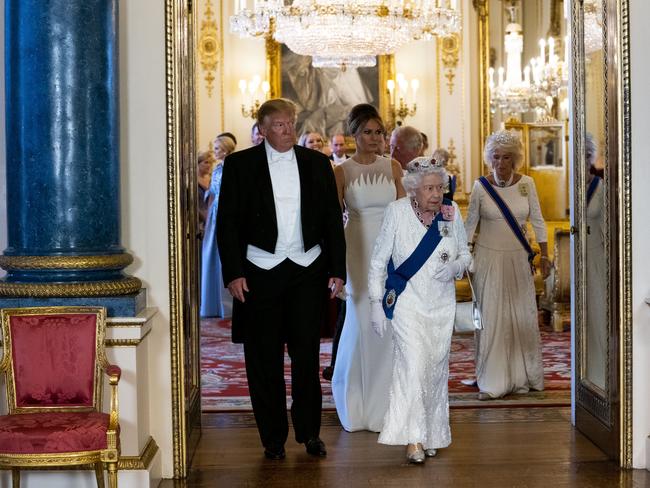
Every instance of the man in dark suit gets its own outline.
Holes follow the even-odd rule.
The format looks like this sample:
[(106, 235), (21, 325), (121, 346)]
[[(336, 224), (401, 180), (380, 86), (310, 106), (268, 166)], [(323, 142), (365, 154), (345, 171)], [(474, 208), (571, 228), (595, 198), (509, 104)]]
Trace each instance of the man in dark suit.
[(348, 155), (345, 152), (345, 138), (344, 134), (340, 133), (336, 133), (331, 136), (330, 143), (330, 148), (332, 153), (329, 157), (330, 160), (334, 162), (335, 165), (339, 165), (347, 159), (348, 159)]
[(225, 284), (234, 298), (232, 330), (233, 342), (243, 342), (249, 389), (254, 413), (266, 457), (279, 460), (285, 457), (284, 444), (288, 435), (283, 361), (285, 342), (292, 362), (292, 399), (291, 414), (297, 442), (305, 444), (308, 454), (326, 456), (326, 447), (319, 437), (322, 402), (319, 374), (319, 327), (323, 311), (325, 287), (330, 287), (332, 298), (342, 289), (345, 275), (345, 245), (341, 213), (333, 174), (329, 160), (321, 153), (295, 145), (295, 105), (286, 99), (274, 99), (263, 103), (258, 112), (259, 129), (266, 142), (230, 155), (225, 159), (217, 220), (217, 237)]

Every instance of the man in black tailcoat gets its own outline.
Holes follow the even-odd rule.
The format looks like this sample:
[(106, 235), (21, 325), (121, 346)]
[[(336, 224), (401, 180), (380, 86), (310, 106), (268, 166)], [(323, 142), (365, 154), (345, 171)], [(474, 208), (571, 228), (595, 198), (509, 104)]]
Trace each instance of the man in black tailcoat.
[(243, 342), (250, 396), (265, 455), (269, 459), (285, 458), (284, 445), (288, 435), (288, 425), (283, 363), (285, 342), (292, 362), (292, 397), (291, 416), (297, 442), (304, 443), (309, 455), (326, 456), (326, 448), (319, 436), (321, 419), (322, 397), (319, 379), (319, 330), (324, 304), (325, 287), (329, 287), (332, 297), (339, 293), (345, 280), (345, 245), (342, 218), (334, 177), (329, 160), (321, 153), (295, 145), (295, 105), (286, 99), (274, 99), (263, 103), (258, 112), (259, 129), (265, 142), (230, 155), (225, 159), (217, 219), (217, 237), (224, 281), (234, 299), (232, 328), (233, 342)]

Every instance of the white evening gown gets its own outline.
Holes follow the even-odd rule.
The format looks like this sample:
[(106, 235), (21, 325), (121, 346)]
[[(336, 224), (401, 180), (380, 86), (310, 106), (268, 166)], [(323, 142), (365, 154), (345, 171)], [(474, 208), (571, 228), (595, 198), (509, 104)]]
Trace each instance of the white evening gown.
[[(393, 341), (393, 366), (389, 405), (378, 442), (397, 446), (420, 442), (428, 449), (446, 448), (451, 442), (449, 421), (448, 383), (449, 357), (456, 305), (454, 280), (442, 283), (432, 277), (445, 261), (459, 260), (464, 271), (471, 261), (464, 228), (458, 207), (454, 202), (455, 221), (441, 223), (451, 230), (424, 264), (408, 282), (405, 289), (398, 298), (388, 331), (392, 329)], [(370, 297), (377, 300), (383, 298), (387, 264), (391, 256), (396, 268), (412, 254), (427, 230), (413, 212), (409, 198), (405, 197), (389, 205), (373, 252), (369, 275)]]
[(605, 390), (606, 386), (607, 357), (608, 337), (606, 316), (607, 318), (606, 269), (604, 235), (604, 189), (602, 179), (598, 184), (586, 209), (586, 218), (589, 229), (586, 239), (586, 260), (585, 264), (586, 278), (586, 294), (587, 304), (586, 309), (587, 363), (586, 377), (597, 386)]
[[(526, 252), (506, 222), (500, 210), (477, 180), (472, 191), (466, 224), (467, 235), (471, 242), (480, 219), (480, 230), (474, 246), (474, 266), (473, 285), (481, 307), (484, 329), (476, 332), (476, 373), (479, 390), (497, 398), (512, 393), (525, 393), (531, 389), (543, 390), (544, 386), (541, 347), (534, 282)], [(547, 242), (547, 230), (542, 216), (534, 182), (529, 176), (523, 175), (519, 182), (504, 188), (494, 187), (498, 194), (507, 204), (519, 224), (524, 228), (529, 218), (538, 242)]]
[(368, 430), (378, 432), (381, 428), (388, 401), (388, 392), (390, 380), (392, 340), (389, 333), (380, 339), (371, 328), (367, 281), (370, 257), (379, 231), (386, 206), (396, 198), (396, 189), (390, 159), (379, 156), (371, 165), (363, 165), (350, 158), (341, 164), (345, 175), (344, 199), (349, 217), (345, 230), (347, 252), (346, 315), (338, 349), (332, 381), (332, 392), (338, 415), (342, 425), (346, 431)]

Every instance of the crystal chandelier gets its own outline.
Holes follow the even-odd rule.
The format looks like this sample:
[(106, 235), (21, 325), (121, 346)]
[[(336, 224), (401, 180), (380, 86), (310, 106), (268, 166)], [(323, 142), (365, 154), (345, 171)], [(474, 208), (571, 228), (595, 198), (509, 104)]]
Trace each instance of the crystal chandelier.
[(394, 53), (397, 48), (413, 40), (430, 38), (437, 35), (443, 36), (459, 31), (460, 22), (455, 0), (255, 0), (250, 9), (245, 0), (236, 0), (236, 14), (231, 17), (231, 31), (245, 37), (272, 36), (279, 42), (284, 43), (297, 54), (312, 56), (313, 67), (350, 67), (375, 66), (377, 55)]
[(584, 0), (584, 50), (587, 55), (603, 49), (603, 25), (602, 4), (600, 1), (592, 0)]
[[(508, 9), (510, 13), (510, 22), (506, 28), (504, 43), (506, 58), (506, 68), (499, 67), (497, 71), (498, 78), (496, 84), (494, 79), (495, 71), (491, 66), (488, 71), (489, 76), (490, 106), (493, 113), (499, 110), (510, 115), (532, 111), (545, 112), (549, 114), (554, 104), (554, 98), (558, 96), (560, 89), (567, 86), (568, 78), (567, 63), (556, 54), (556, 41), (551, 37), (539, 40), (540, 55), (531, 59), (530, 64), (521, 69), (521, 60), (523, 49), (523, 36), (521, 26), (515, 22), (515, 7), (514, 2)], [(565, 48), (568, 46), (565, 38)]]

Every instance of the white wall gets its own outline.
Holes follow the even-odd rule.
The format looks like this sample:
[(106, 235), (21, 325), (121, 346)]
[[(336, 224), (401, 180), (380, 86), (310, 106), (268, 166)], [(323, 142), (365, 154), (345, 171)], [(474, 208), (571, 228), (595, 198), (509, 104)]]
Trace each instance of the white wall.
[(650, 261), (647, 256), (650, 243), (650, 204), (648, 193), (650, 186), (650, 140), (647, 136), (650, 132), (650, 97), (647, 90), (650, 85), (650, 65), (647, 61), (647, 47), (650, 37), (647, 27), (647, 20), (650, 16), (650, 2), (630, 2), (631, 82), (632, 124), (632, 245), (633, 267), (632, 293), (633, 331), (633, 464), (636, 469), (646, 467), (646, 439), (650, 431), (650, 308), (643, 300), (650, 295)]
[(169, 332), (169, 301), (167, 205), (166, 107), (165, 92), (165, 27), (164, 2), (157, 0), (120, 0), (120, 100), (122, 243), (135, 258), (135, 263), (126, 270), (141, 279), (146, 287), (148, 305), (159, 307), (149, 340), (150, 402), (151, 407), (150, 424), (151, 433), (161, 449), (163, 477), (173, 476), (170, 349)]

